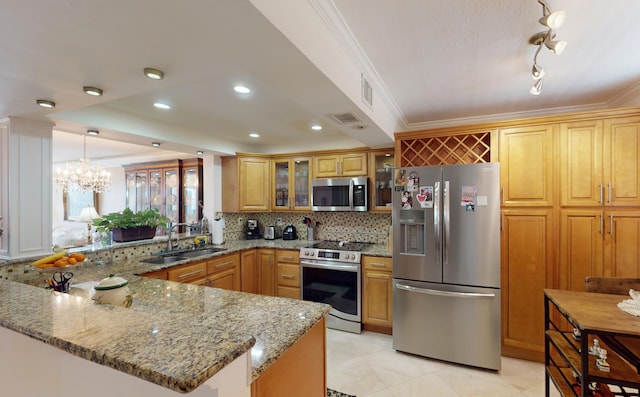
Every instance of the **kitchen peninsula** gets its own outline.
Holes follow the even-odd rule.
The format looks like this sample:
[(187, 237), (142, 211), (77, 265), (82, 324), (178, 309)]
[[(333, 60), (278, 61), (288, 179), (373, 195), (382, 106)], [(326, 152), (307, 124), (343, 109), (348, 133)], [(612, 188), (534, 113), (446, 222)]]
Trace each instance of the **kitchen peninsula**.
[[(141, 277), (137, 275), (154, 269), (136, 259), (123, 259), (108, 265), (83, 264), (73, 268), (74, 283), (70, 294), (63, 294), (17, 281), (0, 280), (0, 344), (3, 354), (0, 370), (3, 389), (14, 395), (78, 396), (83, 395), (143, 395), (169, 396), (181, 393), (197, 396), (263, 396), (259, 383), (279, 382), (276, 370), (286, 368), (305, 371), (304, 382), (310, 389), (300, 395), (325, 395), (325, 316), (331, 307), (304, 301), (264, 296)], [(134, 293), (133, 306), (128, 308), (96, 304), (88, 297), (93, 284), (110, 273), (115, 273), (128, 279), (130, 288)], [(303, 362), (296, 361), (304, 356)]]

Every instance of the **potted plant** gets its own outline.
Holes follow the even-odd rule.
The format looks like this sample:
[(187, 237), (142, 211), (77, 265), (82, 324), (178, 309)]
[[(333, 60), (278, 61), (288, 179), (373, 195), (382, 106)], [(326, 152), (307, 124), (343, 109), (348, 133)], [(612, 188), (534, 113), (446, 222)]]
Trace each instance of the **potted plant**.
[(130, 208), (126, 208), (121, 212), (117, 212), (104, 215), (100, 218), (94, 220), (93, 224), (98, 232), (113, 232), (113, 241), (120, 242), (131, 241), (154, 238), (158, 226), (165, 228), (170, 219), (160, 214), (157, 209), (148, 209), (137, 212), (133, 212)]

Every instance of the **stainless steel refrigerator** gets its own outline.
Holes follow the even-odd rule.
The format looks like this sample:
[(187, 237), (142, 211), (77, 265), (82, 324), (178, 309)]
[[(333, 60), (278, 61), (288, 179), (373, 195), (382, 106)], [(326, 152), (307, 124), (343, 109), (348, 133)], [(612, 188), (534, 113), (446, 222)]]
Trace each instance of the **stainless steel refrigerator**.
[(393, 234), (393, 348), (400, 351), (462, 364), (496, 370), (500, 369), (501, 346), (500, 295), (500, 163), (479, 164), (398, 168), (394, 170), (394, 183), (392, 216)]

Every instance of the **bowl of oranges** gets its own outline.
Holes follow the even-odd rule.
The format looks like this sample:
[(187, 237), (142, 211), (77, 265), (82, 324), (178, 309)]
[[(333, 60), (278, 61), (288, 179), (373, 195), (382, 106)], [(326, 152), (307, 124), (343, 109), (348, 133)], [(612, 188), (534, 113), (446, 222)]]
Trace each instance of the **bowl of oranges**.
[(39, 269), (56, 269), (75, 266), (80, 263), (85, 262), (86, 258), (84, 254), (79, 252), (69, 253), (65, 251), (61, 251), (56, 253), (42, 258), (32, 263), (32, 267)]

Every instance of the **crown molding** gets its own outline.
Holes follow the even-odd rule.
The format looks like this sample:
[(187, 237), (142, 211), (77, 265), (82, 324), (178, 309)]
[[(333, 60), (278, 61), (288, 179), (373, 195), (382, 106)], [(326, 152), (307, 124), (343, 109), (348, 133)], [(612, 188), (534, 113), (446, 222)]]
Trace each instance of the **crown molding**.
[(560, 107), (534, 110), (535, 111), (514, 112), (450, 119), (440, 120), (418, 123), (411, 123), (406, 125), (406, 128), (398, 132), (404, 132), (426, 130), (440, 128), (463, 126), (521, 119), (527, 119), (539, 117), (586, 112), (609, 109), (608, 103), (597, 103), (589, 105)]
[(610, 107), (615, 108), (619, 107), (636, 106), (640, 105), (640, 80), (637, 84), (631, 85), (613, 97), (607, 102)]
[(356, 66), (363, 74), (372, 87), (375, 93), (398, 121), (397, 124), (403, 125), (407, 124), (406, 118), (397, 103), (356, 39), (351, 30), (332, 0), (307, 0), (328, 28)]

